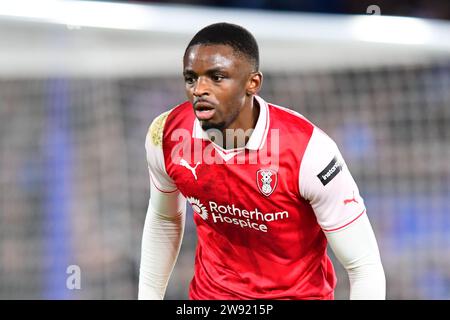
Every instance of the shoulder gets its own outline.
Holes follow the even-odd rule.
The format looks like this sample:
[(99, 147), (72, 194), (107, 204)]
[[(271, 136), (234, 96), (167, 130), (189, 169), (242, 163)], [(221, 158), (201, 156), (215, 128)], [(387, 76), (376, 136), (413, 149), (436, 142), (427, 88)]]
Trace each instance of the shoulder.
[(337, 165), (335, 166), (343, 165), (344, 163), (338, 147), (334, 140), (318, 127), (314, 126), (313, 131), (304, 155), (303, 164), (304, 169), (308, 169), (316, 174), (320, 174), (321, 169), (326, 170), (330, 166)]
[(155, 146), (161, 146), (162, 144), (165, 127), (167, 122), (172, 122), (178, 118), (182, 118), (182, 114), (188, 110), (190, 110), (189, 106), (189, 102), (185, 102), (180, 104), (161, 114), (154, 118), (149, 127), (147, 133), (146, 140), (150, 143)]
[(165, 124), (171, 110), (170, 110), (161, 114), (154, 119), (151, 123), (148, 130), (147, 135), (147, 140), (153, 144), (154, 146), (158, 146), (162, 145), (163, 132)]
[(292, 132), (298, 133), (302, 133), (310, 136), (316, 126), (309, 120), (301, 114), (295, 111), (288, 108), (277, 105), (272, 103), (268, 103), (270, 114), (270, 120), (272, 124), (276, 126)]
[[(299, 138), (302, 136), (307, 139), (305, 140), (309, 153), (313, 155), (321, 154), (325, 156), (337, 152), (337, 146), (333, 139), (329, 136), (315, 124), (300, 113), (288, 108), (271, 103), (267, 103), (269, 110), (271, 126), (278, 128), (283, 129), (284, 134), (292, 135)], [(296, 141), (297, 146), (299, 141)]]
[(308, 148), (313, 155), (328, 154), (332, 154), (337, 152), (338, 148), (336, 142), (327, 134), (318, 127), (314, 125), (314, 129), (309, 143)]

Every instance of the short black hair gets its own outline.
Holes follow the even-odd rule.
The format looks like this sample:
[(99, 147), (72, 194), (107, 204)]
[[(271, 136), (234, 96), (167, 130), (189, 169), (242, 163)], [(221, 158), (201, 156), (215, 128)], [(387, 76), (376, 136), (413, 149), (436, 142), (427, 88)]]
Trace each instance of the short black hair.
[(257, 42), (253, 35), (247, 30), (239, 25), (221, 22), (209, 25), (200, 30), (192, 39), (189, 43), (185, 51), (185, 55), (190, 47), (197, 45), (207, 45), (222, 44), (231, 46), (238, 54), (242, 54), (248, 58), (254, 67), (255, 71), (259, 71), (259, 51)]

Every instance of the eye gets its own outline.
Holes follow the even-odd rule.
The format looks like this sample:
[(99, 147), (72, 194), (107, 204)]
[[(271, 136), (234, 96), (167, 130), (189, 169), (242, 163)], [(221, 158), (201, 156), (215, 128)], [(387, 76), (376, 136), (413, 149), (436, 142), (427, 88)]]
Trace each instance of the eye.
[(223, 75), (219, 74), (215, 74), (212, 76), (212, 80), (216, 82), (219, 82), (225, 78)]
[(194, 77), (190, 76), (185, 76), (184, 79), (186, 84), (193, 84), (195, 80)]

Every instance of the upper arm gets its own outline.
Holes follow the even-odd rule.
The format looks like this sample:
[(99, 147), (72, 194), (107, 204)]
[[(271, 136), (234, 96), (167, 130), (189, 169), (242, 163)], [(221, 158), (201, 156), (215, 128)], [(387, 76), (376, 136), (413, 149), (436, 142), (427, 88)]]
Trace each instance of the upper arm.
[(169, 112), (166, 112), (155, 119), (150, 126), (146, 138), (145, 145), (150, 181), (150, 191), (151, 195), (149, 204), (152, 208), (154, 212), (162, 216), (169, 217), (184, 212), (185, 206), (185, 199), (178, 189), (174, 181), (168, 174), (165, 167), (164, 153), (162, 148), (163, 128)]
[(304, 155), (300, 169), (299, 180), (300, 193), (302, 197), (309, 201), (313, 209), (319, 224), (325, 232), (330, 232), (339, 230), (347, 226), (365, 213), (365, 207), (364, 202), (359, 193), (359, 190), (339, 150), (334, 141), (318, 128), (314, 128), (314, 130)]
[(163, 129), (169, 112), (166, 112), (155, 118), (150, 126), (146, 136), (145, 145), (147, 162), (149, 171), (150, 183), (162, 192), (173, 192), (177, 190), (176, 185), (173, 180), (168, 174), (166, 170), (163, 150), (162, 146), (163, 140)]
[(351, 285), (350, 299), (385, 299), (385, 277), (375, 236), (366, 213), (366, 209), (356, 184), (342, 156), (333, 140), (319, 129), (314, 128), (313, 134), (304, 155), (299, 176), (300, 195), (309, 201), (313, 209), (319, 224), (324, 232), (330, 246), (338, 259), (348, 272)]

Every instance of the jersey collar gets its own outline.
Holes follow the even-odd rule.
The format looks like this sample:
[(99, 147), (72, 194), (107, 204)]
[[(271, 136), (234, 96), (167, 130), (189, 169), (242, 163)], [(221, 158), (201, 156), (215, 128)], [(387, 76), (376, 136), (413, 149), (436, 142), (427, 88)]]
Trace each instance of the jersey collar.
[[(253, 131), (245, 147), (246, 149), (253, 150), (260, 150), (263, 146), (267, 136), (269, 125), (269, 112), (267, 103), (259, 96), (255, 96), (255, 99), (259, 102), (260, 110), (257, 122)], [(195, 117), (192, 137), (199, 139), (209, 140), (207, 133), (201, 127), (199, 120)]]

